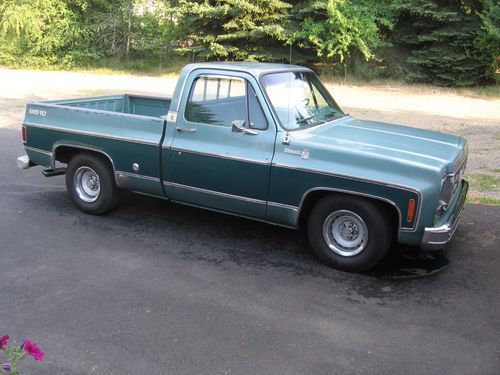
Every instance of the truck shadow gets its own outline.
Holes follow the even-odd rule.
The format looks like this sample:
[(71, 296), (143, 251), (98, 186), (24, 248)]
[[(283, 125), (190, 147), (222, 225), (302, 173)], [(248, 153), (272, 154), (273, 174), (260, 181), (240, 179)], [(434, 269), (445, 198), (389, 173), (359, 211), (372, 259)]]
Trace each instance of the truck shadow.
[[(134, 194), (132, 194), (124, 205), (119, 208), (114, 217), (119, 218), (125, 215), (127, 220), (134, 220), (133, 216), (142, 211), (147, 210), (149, 214), (148, 225), (153, 228), (158, 224), (164, 229), (174, 226), (179, 234), (184, 232), (185, 246), (181, 254), (184, 259), (199, 260), (222, 266), (227, 261), (258, 268), (268, 265), (293, 268), (296, 273), (307, 273), (308, 267), (321, 268), (329, 273), (329, 268), (319, 262), (310, 248), (305, 231), (296, 231), (246, 219), (182, 205)], [(422, 253), (418, 249), (393, 247), (378, 265), (363, 275), (381, 279), (406, 279), (430, 276), (444, 269), (449, 263), (443, 252), (431, 253)], [(200, 251), (198, 244), (203, 244), (206, 251)], [(221, 256), (221, 250), (225, 255)]]
[[(310, 250), (305, 233), (254, 221), (173, 203), (168, 201), (140, 195), (132, 194), (115, 210), (106, 215), (98, 216), (84, 214), (72, 205), (65, 192), (57, 191), (24, 195), (28, 205), (36, 208), (46, 219), (54, 216), (62, 217), (67, 224), (65, 230), (90, 238), (98, 239), (106, 237), (108, 242), (120, 244), (120, 254), (159, 265), (184, 267), (188, 269), (213, 270), (223, 279), (228, 275), (240, 274), (244, 277), (264, 279), (271, 283), (301, 284), (306, 283), (312, 287), (325, 288), (336, 295), (344, 295), (347, 301), (354, 304), (387, 304), (404, 300), (409, 298), (419, 304), (440, 303), (426, 297), (431, 290), (446, 280), (454, 280), (446, 289), (449, 293), (459, 294), (468, 288), (475, 288), (475, 284), (465, 277), (464, 268), (473, 272), (480, 262), (471, 251), (462, 251), (475, 239), (470, 237), (470, 219), (466, 218), (463, 229), (447, 252), (453, 261), (458, 261), (460, 268), (448, 267), (448, 260), (442, 253), (420, 254), (413, 249), (392, 249), (388, 254), (374, 269), (362, 274), (348, 273), (330, 268), (321, 263)], [(473, 218), (475, 209), (486, 210), (479, 206), (471, 206)], [(491, 216), (497, 211), (487, 209), (486, 213)]]
[(168, 201), (131, 193), (114, 211), (106, 215), (98, 216), (84, 214), (74, 207), (64, 191), (52, 191), (38, 192), (32, 196), (33, 204), (44, 210), (56, 211), (82, 230), (89, 231), (95, 236), (103, 236), (118, 235), (130, 242), (140, 243), (139, 247), (126, 245), (122, 251), (142, 251), (144, 255), (170, 255), (183, 260), (209, 263), (220, 268), (241, 267), (252, 273), (256, 273), (271, 269), (285, 270), (297, 276), (304, 275), (339, 280), (349, 278), (357, 280), (361, 277), (365, 279), (409, 279), (433, 275), (448, 266), (448, 260), (442, 253), (422, 254), (417, 249), (396, 247), (390, 250), (385, 258), (371, 270), (363, 274), (353, 274), (329, 268), (317, 259), (310, 248), (305, 231), (288, 229), (247, 219), (174, 203)]

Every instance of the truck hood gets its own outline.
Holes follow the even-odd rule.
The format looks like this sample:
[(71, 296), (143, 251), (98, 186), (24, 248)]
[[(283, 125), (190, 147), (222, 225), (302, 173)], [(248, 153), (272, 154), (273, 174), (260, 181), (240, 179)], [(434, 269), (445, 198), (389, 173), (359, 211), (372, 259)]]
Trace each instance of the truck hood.
[(371, 121), (358, 120), (348, 116), (337, 120), (305, 130), (300, 137), (307, 143), (311, 143), (311, 148), (330, 149), (337, 152), (343, 151), (376, 159), (388, 159), (398, 164), (407, 166), (414, 165), (429, 169), (449, 172), (455, 169), (457, 163), (462, 163), (460, 156), (467, 142), (462, 137), (438, 132), (403, 126)]

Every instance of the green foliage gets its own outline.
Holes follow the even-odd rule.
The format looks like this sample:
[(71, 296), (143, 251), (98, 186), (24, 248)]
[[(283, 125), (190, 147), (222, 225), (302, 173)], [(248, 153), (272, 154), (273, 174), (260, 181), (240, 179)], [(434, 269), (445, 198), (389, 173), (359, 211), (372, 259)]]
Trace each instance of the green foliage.
[(483, 0), (483, 11), (478, 14), (482, 22), (482, 26), (477, 39), (477, 46), (485, 58), (491, 62), (489, 72), (489, 76), (494, 76), (495, 72), (500, 70), (500, 3), (498, 3), (494, 0)]
[(184, 55), (192, 60), (241, 60), (293, 62), (311, 65), (330, 75), (353, 75), (367, 79), (382, 77), (457, 86), (468, 86), (491, 82), (500, 68), (500, 6), (497, 0), (0, 0), (0, 65), (14, 67), (110, 68), (140, 70), (149, 68), (175, 70)]
[(0, 61), (7, 62), (14, 62), (22, 66), (36, 66), (58, 62), (58, 58), (68, 46), (76, 35), (75, 20), (66, 3), (62, 0), (3, 0), (0, 4)]
[(296, 11), (296, 16), (300, 23), (299, 30), (295, 32), (294, 39), (300, 46), (312, 48), (319, 58), (337, 60), (342, 63), (350, 57), (353, 50), (358, 50), (366, 61), (375, 57), (374, 50), (383, 44), (383, 39), (381, 33), (382, 28), (392, 30), (393, 22), (391, 12), (390, 1), (361, 0), (357, 1), (345, 0), (320, 0), (307, 3)]
[(182, 54), (192, 54), (199, 59), (248, 60), (279, 60), (279, 49), (288, 41), (287, 28), (290, 4), (280, 0), (217, 0), (213, 1), (203, 0), (196, 1), (180, 0), (177, 6), (172, 10), (176, 21), (176, 34), (178, 38), (178, 46), (177, 51)]
[[(492, 52), (487, 52), (485, 47), (481, 47), (478, 42), (483, 37), (481, 31), (484, 22), (480, 15), (483, 10), (482, 2), (477, 0), (402, 0), (398, 7), (399, 16), (396, 31), (393, 36), (396, 46), (403, 51), (407, 51), (404, 68), (408, 80), (421, 82), (436, 83), (446, 86), (469, 86), (484, 83), (491, 79)], [(489, 42), (484, 40), (485, 45)]]

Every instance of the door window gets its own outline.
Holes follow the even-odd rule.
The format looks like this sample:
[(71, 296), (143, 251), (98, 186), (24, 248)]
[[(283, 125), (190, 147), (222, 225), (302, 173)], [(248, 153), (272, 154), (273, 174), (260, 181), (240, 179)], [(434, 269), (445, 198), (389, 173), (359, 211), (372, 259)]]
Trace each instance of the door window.
[(230, 127), (233, 121), (237, 120), (241, 120), (245, 121), (245, 126), (255, 129), (262, 130), (267, 129), (267, 121), (253, 87), (246, 80), (236, 77), (208, 75), (200, 75), (195, 80), (192, 85), (186, 106), (185, 117), (187, 121), (206, 124)]

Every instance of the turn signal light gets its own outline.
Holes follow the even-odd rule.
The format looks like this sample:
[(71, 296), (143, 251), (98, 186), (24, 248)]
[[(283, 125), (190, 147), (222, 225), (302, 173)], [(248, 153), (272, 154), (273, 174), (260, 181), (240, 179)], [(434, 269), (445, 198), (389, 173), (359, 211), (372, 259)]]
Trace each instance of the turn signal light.
[(25, 126), (22, 126), (22, 141), (25, 142), (26, 142), (27, 139), (26, 128)]
[(415, 201), (414, 199), (410, 199), (408, 204), (407, 219), (408, 222), (412, 222), (414, 218), (415, 208)]

